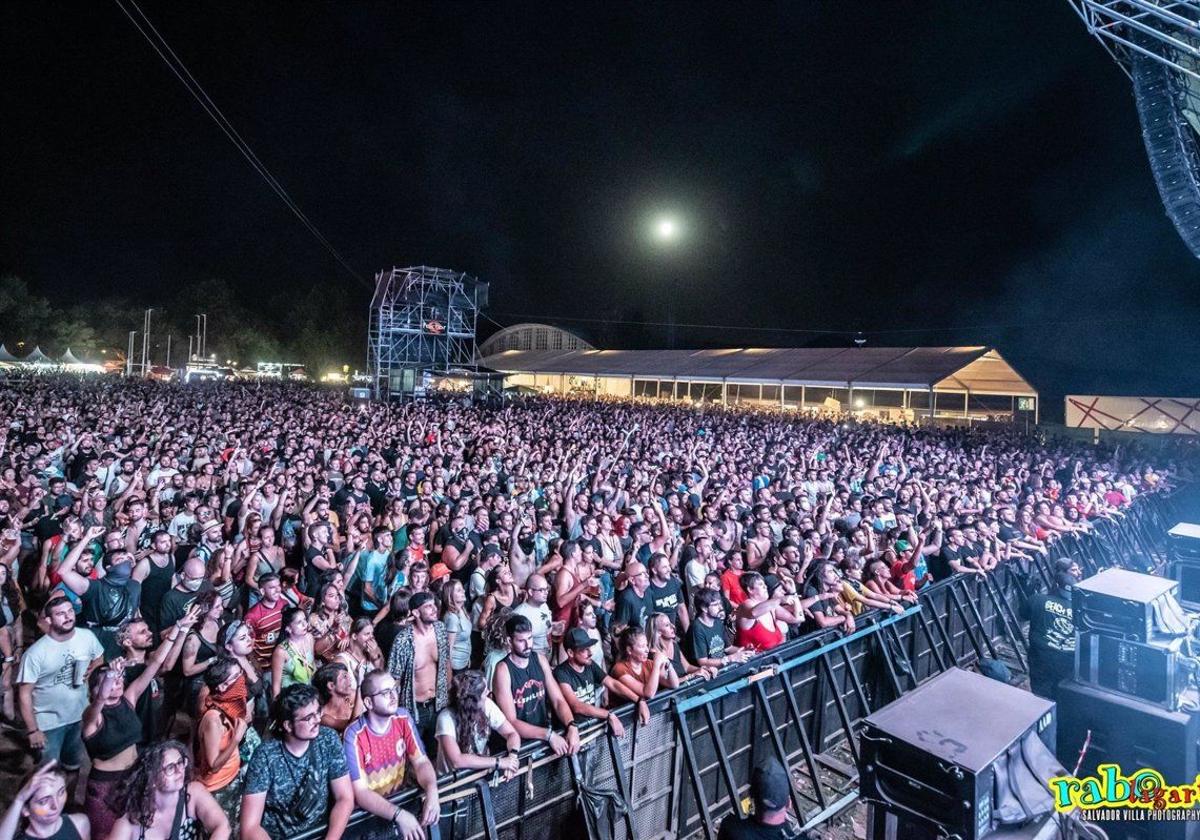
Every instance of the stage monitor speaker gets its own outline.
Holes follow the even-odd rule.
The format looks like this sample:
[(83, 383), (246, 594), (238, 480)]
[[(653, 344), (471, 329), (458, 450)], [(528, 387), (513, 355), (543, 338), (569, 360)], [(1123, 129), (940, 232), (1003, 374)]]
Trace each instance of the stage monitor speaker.
[(914, 827), (971, 840), (981, 840), (999, 829), (1032, 823), (1053, 810), (1047, 780), (1063, 772), (1051, 752), (1055, 741), (1054, 703), (1025, 691), (958, 668), (948, 670), (866, 718), (860, 742), (860, 798)]
[(1194, 660), (1187, 656), (1183, 637), (1155, 637), (1147, 644), (1095, 633), (1081, 633), (1077, 636), (1075, 677), (1078, 681), (1147, 701), (1169, 710), (1179, 709), (1186, 696), (1194, 702), (1195, 692), (1187, 692)]
[(1171, 579), (1119, 569), (1110, 568), (1088, 578), (1073, 587), (1073, 621), (1080, 632), (1093, 632), (1146, 643), (1155, 635), (1181, 635), (1187, 633), (1187, 621), (1177, 599), (1178, 583)]
[[(922, 822), (915, 821), (873, 804), (868, 804), (866, 815), (866, 840), (946, 840), (946, 835), (942, 829), (932, 827)], [(986, 840), (1060, 840), (1060, 830), (1055, 815), (1048, 815), (1025, 825), (1000, 828), (987, 835)]]
[[(1146, 767), (1160, 772), (1168, 784), (1193, 783), (1200, 768), (1197, 755), (1200, 748), (1200, 715), (1181, 711), (1170, 711), (1146, 702), (1073, 681), (1063, 681), (1058, 687), (1058, 756), (1063, 765), (1073, 769), (1090, 731), (1090, 742), (1078, 775), (1084, 777), (1095, 774), (1100, 763), (1118, 764), (1126, 776)], [(1112, 840), (1200, 840), (1200, 822), (1136, 821), (1106, 821), (1096, 823), (1106, 830)]]
[(1181, 522), (1168, 531), (1167, 545), (1169, 562), (1169, 576), (1180, 583), (1179, 597), (1184, 606), (1190, 609), (1200, 609), (1200, 525)]

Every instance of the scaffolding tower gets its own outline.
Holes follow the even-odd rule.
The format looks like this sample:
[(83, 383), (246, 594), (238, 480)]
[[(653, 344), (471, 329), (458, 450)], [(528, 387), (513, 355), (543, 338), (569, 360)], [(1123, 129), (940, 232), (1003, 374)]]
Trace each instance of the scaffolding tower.
[(382, 270), (376, 276), (376, 289), (371, 303), (368, 337), (368, 361), (374, 399), (385, 399), (410, 396), (421, 392), (429, 376), (474, 371), (477, 359), (476, 334), (478, 312), (487, 305), (488, 284), (466, 274), (446, 269), (418, 266)]

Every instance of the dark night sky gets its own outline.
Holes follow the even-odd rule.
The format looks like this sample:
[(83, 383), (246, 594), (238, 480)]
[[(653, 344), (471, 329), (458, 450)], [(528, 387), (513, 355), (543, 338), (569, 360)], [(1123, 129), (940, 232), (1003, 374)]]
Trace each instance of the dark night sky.
[[(1043, 2), (632, 4), (147, 3), (142, 6), (199, 80), (313, 221), (364, 277), (385, 266), (424, 263), (468, 271), (492, 283), (492, 313), (504, 324), (539, 316), (661, 321), (672, 282), (680, 284), (679, 321), (788, 329), (867, 330), (874, 345), (993, 343), (1045, 392), (1200, 394), (1199, 267), (1167, 221), (1148, 169), (1129, 84), (1063, 0)], [(369, 294), (340, 268), (246, 164), (113, 3), (7, 3), (0, 10), (0, 69), (3, 73), (1, 272), (19, 274), (41, 292), (69, 301), (119, 292), (152, 305), (161, 286), (219, 275), (250, 294), (321, 279), (366, 305)], [(845, 342), (846, 337), (689, 328), (679, 343), (697, 346)], [(664, 330), (578, 322), (578, 329), (604, 344), (651, 347), (664, 341)], [(681, 214), (689, 235), (669, 254), (651, 246), (645, 235), (648, 219), (663, 209)]]

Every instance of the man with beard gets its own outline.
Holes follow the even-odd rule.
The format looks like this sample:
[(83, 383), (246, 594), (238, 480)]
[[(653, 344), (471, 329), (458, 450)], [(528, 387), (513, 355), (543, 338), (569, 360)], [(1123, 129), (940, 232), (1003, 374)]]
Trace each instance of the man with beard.
[[(166, 530), (159, 530), (152, 535), (150, 549), (142, 552), (133, 570), (132, 576), (141, 586), (141, 603), (148, 605), (158, 605), (171, 588), (175, 572), (175, 562), (172, 550), (172, 538)], [(156, 610), (147, 609), (142, 612), (152, 632), (158, 633), (157, 623), (151, 623), (151, 614), (157, 620)]]
[(724, 623), (725, 615), (723, 600), (719, 591), (707, 588), (702, 588), (697, 591), (694, 601), (697, 616), (689, 627), (684, 639), (684, 649), (689, 658), (702, 667), (720, 668), (731, 662), (744, 662), (750, 657), (750, 653), (730, 644)]
[(68, 790), (73, 786), (85, 753), (82, 741), (81, 720), (88, 701), (87, 674), (103, 662), (103, 648), (94, 634), (86, 629), (77, 629), (74, 608), (65, 597), (49, 600), (41, 612), (49, 625), (48, 632), (25, 651), (16, 680), (21, 717), (26, 727), (30, 748), (38, 753), (38, 762), (56, 760), (68, 776)]

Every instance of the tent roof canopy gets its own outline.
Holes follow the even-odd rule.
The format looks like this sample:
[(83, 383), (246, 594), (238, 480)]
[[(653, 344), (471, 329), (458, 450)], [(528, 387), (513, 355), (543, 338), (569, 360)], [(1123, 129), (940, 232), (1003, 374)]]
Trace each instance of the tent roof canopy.
[(881, 347), (845, 348), (740, 348), (697, 350), (636, 350), (506, 351), (483, 358), (482, 364), (510, 373), (568, 374), (580, 376), (723, 380), (752, 383), (762, 382), (820, 387), (933, 389), (988, 394), (1036, 396), (1034, 388), (991, 347), (957, 347), (893, 348)]

